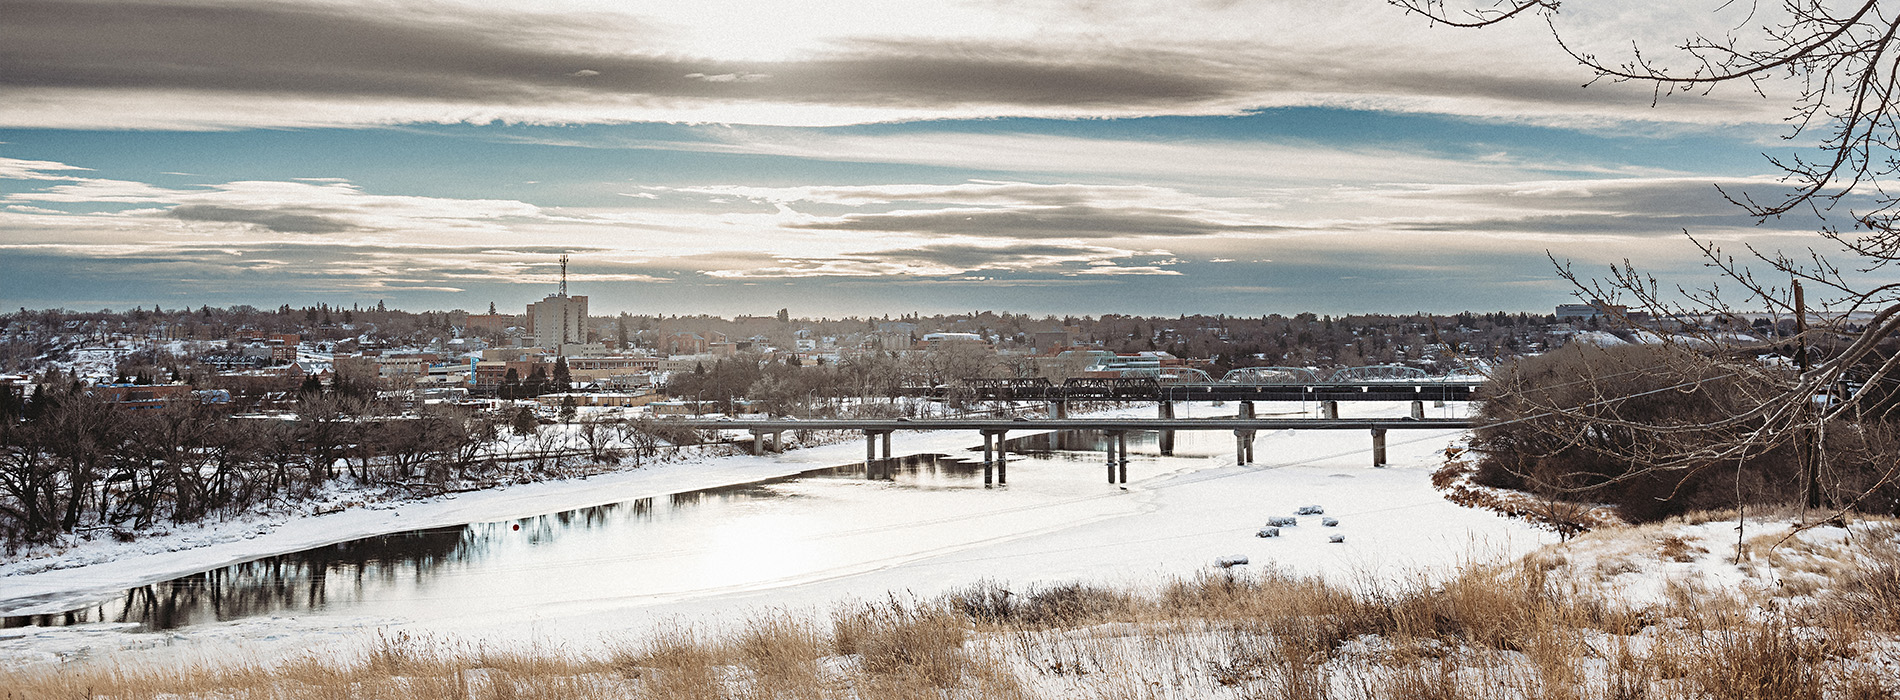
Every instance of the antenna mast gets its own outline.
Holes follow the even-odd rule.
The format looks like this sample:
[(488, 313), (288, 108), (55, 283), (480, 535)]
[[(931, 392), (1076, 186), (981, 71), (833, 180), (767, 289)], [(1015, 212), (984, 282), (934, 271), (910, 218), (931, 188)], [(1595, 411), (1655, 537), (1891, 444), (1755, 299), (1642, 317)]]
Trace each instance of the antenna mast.
[(569, 258), (566, 254), (560, 257), (561, 271), (561, 279), (559, 296), (564, 297), (568, 297), (567, 278), (567, 266)]

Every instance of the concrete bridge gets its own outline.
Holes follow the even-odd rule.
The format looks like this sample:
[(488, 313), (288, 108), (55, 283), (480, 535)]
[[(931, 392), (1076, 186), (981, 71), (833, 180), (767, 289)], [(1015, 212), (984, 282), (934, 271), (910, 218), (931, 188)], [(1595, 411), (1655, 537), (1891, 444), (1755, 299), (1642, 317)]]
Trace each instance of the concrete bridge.
[(902, 387), (900, 395), (933, 398), (960, 398), (972, 400), (1141, 401), (1468, 401), (1485, 382), (1480, 379), (1427, 379), (1262, 383), (1240, 382), (1171, 382), (1148, 378), (1075, 378), (1056, 383), (1044, 378), (1018, 379), (967, 379), (952, 385)]
[(702, 429), (751, 431), (753, 455), (782, 449), (782, 433), (791, 430), (855, 430), (865, 434), (867, 471), (877, 478), (879, 461), (891, 458), (894, 431), (968, 430), (983, 435), (985, 483), (1006, 483), (1006, 434), (1013, 431), (1098, 431), (1108, 436), (1106, 456), (1109, 483), (1127, 482), (1127, 433), (1135, 431), (1159, 431), (1162, 455), (1173, 454), (1174, 432), (1186, 430), (1232, 431), (1235, 435), (1237, 465), (1253, 464), (1255, 432), (1263, 430), (1366, 430), (1371, 435), (1373, 467), (1386, 466), (1386, 432), (1397, 429), (1465, 429), (1473, 426), (1471, 419), (1424, 418), (1422, 405), (1415, 402), (1412, 416), (1401, 418), (1338, 418), (1336, 411), (1322, 418), (1255, 418), (1252, 403), (1241, 403), (1238, 416), (1217, 418), (1173, 418), (1172, 403), (1163, 403), (1159, 418), (1071, 418), (833, 419), (768, 418), (764, 419), (664, 419), (667, 424)]

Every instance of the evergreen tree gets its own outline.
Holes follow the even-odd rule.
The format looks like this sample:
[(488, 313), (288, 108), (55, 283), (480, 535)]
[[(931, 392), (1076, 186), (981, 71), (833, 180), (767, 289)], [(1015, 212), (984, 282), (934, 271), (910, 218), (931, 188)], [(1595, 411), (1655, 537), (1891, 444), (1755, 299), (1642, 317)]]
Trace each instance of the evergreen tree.
[(548, 392), (548, 378), (543, 364), (535, 364), (524, 384), (525, 394), (529, 397), (539, 396)]
[(553, 370), (552, 387), (553, 391), (560, 392), (568, 391), (572, 385), (570, 369), (564, 357), (558, 358)]
[(511, 367), (506, 370), (503, 382), (498, 389), (499, 397), (503, 399), (514, 399), (520, 397), (521, 391), (519, 374), (515, 368)]
[(518, 436), (532, 435), (539, 425), (532, 409), (527, 406), (521, 406), (516, 412), (510, 422), (511, 430)]
[(563, 397), (559, 410), (560, 420), (565, 423), (573, 423), (577, 414), (577, 403), (572, 395)]

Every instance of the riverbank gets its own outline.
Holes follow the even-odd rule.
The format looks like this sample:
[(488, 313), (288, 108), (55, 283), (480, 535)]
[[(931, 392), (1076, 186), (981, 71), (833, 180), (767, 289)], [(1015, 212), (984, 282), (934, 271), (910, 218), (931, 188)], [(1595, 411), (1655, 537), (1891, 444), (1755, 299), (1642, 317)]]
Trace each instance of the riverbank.
[[(764, 609), (820, 610), (874, 590), (932, 595), (984, 579), (1023, 585), (1076, 580), (1107, 585), (1144, 586), (1206, 569), (1218, 558), (1244, 554), (1254, 562), (1346, 582), (1359, 578), (1401, 579), (1479, 557), (1512, 557), (1553, 538), (1519, 523), (1446, 502), (1429, 483), (1458, 430), (1395, 433), (1390, 449), (1391, 469), (1371, 469), (1368, 436), (1352, 431), (1275, 431), (1258, 436), (1258, 466), (1233, 467), (1230, 437), (1207, 434), (1203, 452), (1166, 459), (1137, 453), (1126, 489), (1101, 483), (1100, 453), (1059, 453), (1020, 460), (1011, 477), (1026, 480), (1015, 489), (969, 492), (930, 511), (878, 510), (875, 505), (907, 492), (882, 485), (785, 484), (787, 503), (828, 503), (839, 497), (871, 503), (867, 521), (815, 535), (848, 553), (837, 562), (796, 568), (783, 577), (739, 577), (735, 585), (706, 590), (626, 589), (584, 583), (609, 574), (589, 557), (505, 570), (501, 579), (456, 577), (436, 587), (429, 609), (396, 608), (355, 615), (274, 614), (154, 633), (128, 633), (126, 624), (99, 623), (61, 628), (23, 628), (0, 635), (0, 662), (27, 663), (125, 653), (178, 656), (241, 648), (265, 656), (353, 644), (373, 633), (449, 634), (499, 648), (598, 642), (677, 621), (713, 626), (735, 624)], [(778, 477), (862, 460), (861, 442), (851, 441), (764, 457), (735, 456), (649, 467), (576, 481), (521, 485), (361, 513), (342, 513), (286, 523), (267, 535), (196, 551), (154, 554), (145, 559), (0, 579), (11, 597), (15, 582), (33, 582), (53, 594), (79, 600), (78, 589), (99, 592), (292, 549), (397, 530), (507, 520), (598, 504)], [(706, 558), (689, 550), (671, 551), (649, 565), (759, 568), (785, 553), (758, 549), (784, 529), (766, 509), (740, 529), (724, 528), (756, 553)], [(1310, 522), (1270, 541), (1253, 536), (1266, 517), (1321, 502), (1342, 525), (1330, 530)], [(969, 453), (974, 435), (908, 432), (897, 437), (897, 453)], [(1026, 500), (1029, 475), (1074, 473), (1060, 498)], [(1406, 406), (1348, 406), (1355, 415), (1402, 414)], [(1196, 404), (1192, 416), (1214, 415), (1227, 408)], [(1149, 408), (1124, 409), (1131, 415), (1148, 415)], [(1298, 404), (1263, 409), (1298, 411)]]
[[(325, 649), (267, 662), (230, 659), (135, 663), (113, 658), (0, 672), (0, 682), (20, 697), (181, 697), (854, 698), (1255, 698), (1567, 697), (1875, 698), (1900, 692), (1900, 548), (1892, 520), (1793, 531), (1780, 515), (1750, 522), (1759, 537), (1732, 544), (1703, 527), (1728, 513), (1659, 524), (1611, 528), (1494, 564), (1465, 564), (1444, 580), (1365, 581), (1353, 586), (1281, 569), (1207, 571), (1142, 587), (1079, 584), (1013, 587), (978, 583), (930, 597), (892, 591), (815, 612), (761, 610), (738, 625), (659, 628), (596, 644), (499, 647), (466, 638), (397, 632), (368, 638), (348, 650)], [(1622, 597), (1618, 591), (1636, 581), (1678, 593), (1656, 599)], [(1812, 575), (1791, 584), (1776, 573), (1800, 570)], [(1606, 551), (1618, 553), (1613, 568), (1598, 567)], [(1742, 584), (1730, 571), (1738, 560), (1747, 573)]]

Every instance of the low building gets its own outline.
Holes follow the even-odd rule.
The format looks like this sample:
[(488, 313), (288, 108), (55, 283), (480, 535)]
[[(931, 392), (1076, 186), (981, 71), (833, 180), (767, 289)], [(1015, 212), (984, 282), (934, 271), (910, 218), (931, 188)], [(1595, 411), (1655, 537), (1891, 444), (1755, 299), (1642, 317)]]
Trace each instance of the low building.
[(1628, 307), (1624, 305), (1614, 305), (1605, 303), (1599, 300), (1594, 300), (1588, 303), (1578, 304), (1563, 304), (1555, 307), (1555, 314), (1559, 319), (1570, 318), (1585, 319), (1585, 320), (1602, 317), (1615, 318), (1624, 318), (1628, 316)]
[(88, 393), (106, 403), (111, 404), (116, 408), (131, 410), (159, 408), (174, 400), (194, 398), (194, 387), (185, 384), (142, 385), (130, 384), (103, 384), (87, 388)]
[(676, 416), (699, 415), (718, 412), (718, 402), (712, 401), (672, 400), (657, 400), (647, 403), (650, 414), (656, 416)]
[(570, 399), (578, 407), (634, 407), (658, 403), (663, 398), (660, 394), (648, 393), (621, 392), (582, 393), (571, 392), (567, 393), (545, 394), (532, 399), (545, 406), (560, 407)]
[(469, 335), (498, 334), (505, 333), (510, 327), (520, 327), (523, 322), (521, 316), (506, 314), (471, 314), (465, 317), (464, 332)]

